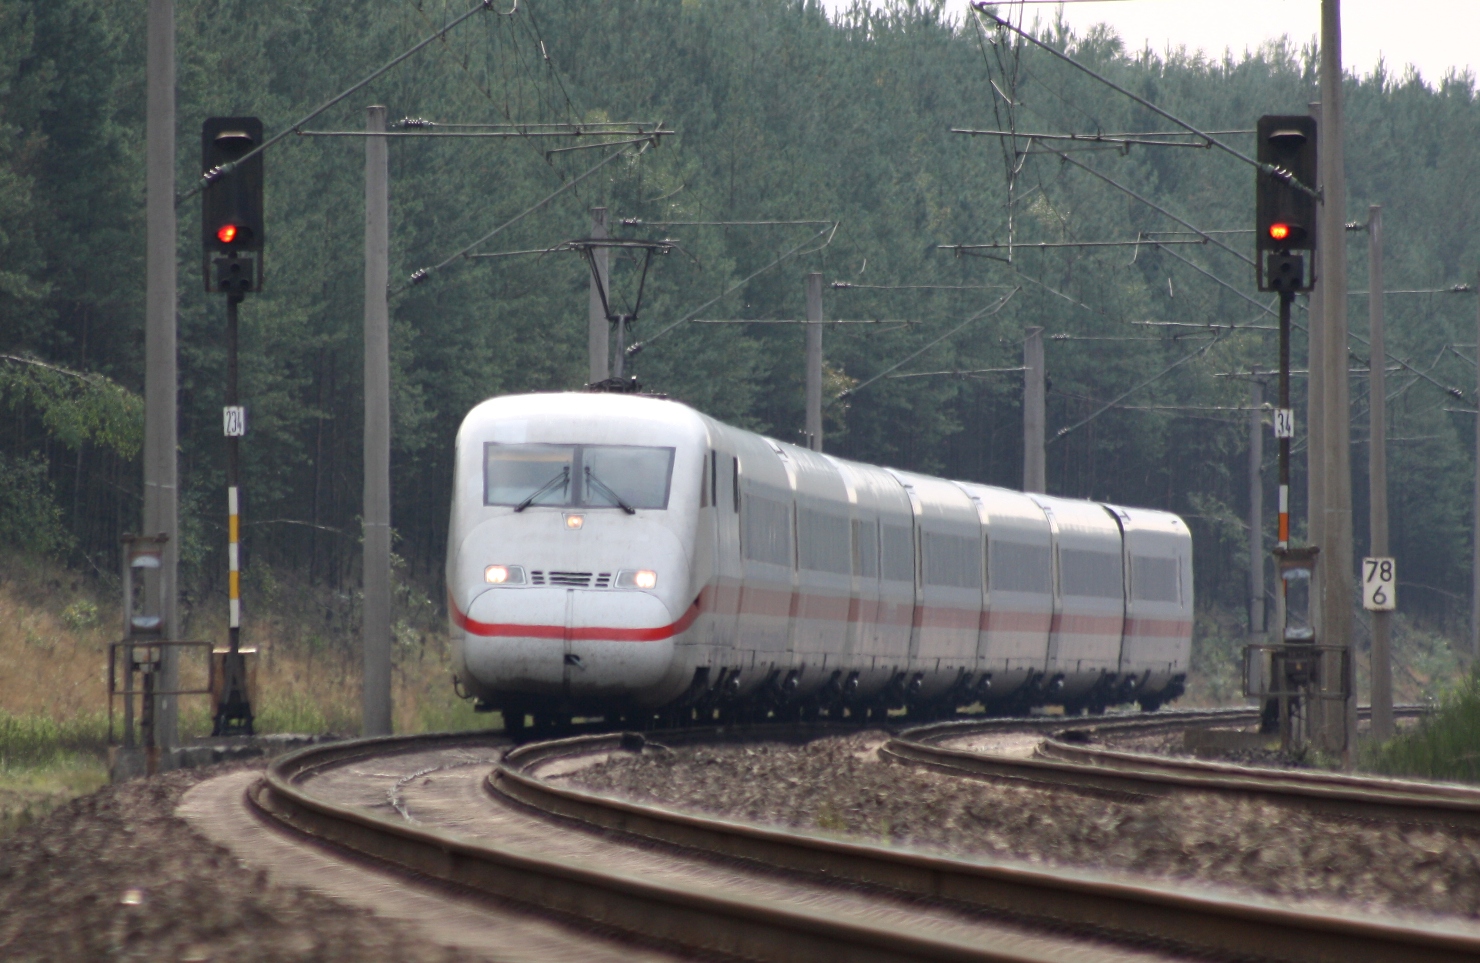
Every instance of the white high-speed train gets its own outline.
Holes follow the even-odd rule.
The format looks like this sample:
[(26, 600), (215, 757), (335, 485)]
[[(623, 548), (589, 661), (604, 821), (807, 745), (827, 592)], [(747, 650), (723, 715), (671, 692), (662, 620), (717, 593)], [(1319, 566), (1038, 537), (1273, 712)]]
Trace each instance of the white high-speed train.
[(848, 709), (853, 717), (904, 705), (926, 715), (979, 701), (1000, 712), (1054, 702), (1074, 711), (1133, 701), (1150, 710), (1182, 693), (1189, 660), (1193, 617), (1191, 536), (1183, 520), (1169, 513), (1024, 493), (849, 462), (727, 426), (677, 402), (624, 394), (561, 393), (496, 397), (473, 408), (458, 432), (446, 575), (459, 691), (518, 728), (527, 714), (549, 722), (577, 715), (682, 719)]

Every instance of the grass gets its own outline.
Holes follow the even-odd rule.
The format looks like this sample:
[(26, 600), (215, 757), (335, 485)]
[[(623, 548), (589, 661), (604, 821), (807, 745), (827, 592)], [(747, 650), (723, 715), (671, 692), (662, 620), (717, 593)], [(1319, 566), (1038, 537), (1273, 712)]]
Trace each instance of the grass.
[[(16, 553), (0, 553), (0, 834), (11, 831), (77, 795), (93, 791), (107, 781), (107, 650), (117, 634), (117, 588), (95, 578)], [(357, 735), (361, 716), (358, 596), (295, 582), (290, 575), (257, 569), (245, 587), (243, 643), (259, 650), (250, 663), (256, 731)], [(470, 703), (455, 696), (450, 679), (450, 648), (445, 618), (422, 592), (399, 579), (393, 604), (393, 706), (396, 732), (485, 729), (500, 725), (498, 715), (475, 714)], [(225, 642), (225, 600), (212, 598), (196, 602), (186, 618), (185, 634), (191, 638)], [(210, 735), (213, 711), (206, 696), (187, 696), (180, 699), (180, 733), (183, 740)], [(182, 659), (182, 682), (187, 688), (204, 687), (205, 665), (202, 655), (193, 651)]]
[(8, 763), (0, 764), (0, 837), (43, 817), (53, 809), (76, 797), (96, 791), (108, 782), (108, 774), (103, 759), (95, 754), (56, 754), (46, 762), (14, 765)]
[(1442, 697), (1437, 711), (1414, 728), (1376, 746), (1370, 746), (1363, 754), (1361, 768), (1383, 774), (1465, 782), (1480, 782), (1480, 667), (1476, 667), (1456, 686)]

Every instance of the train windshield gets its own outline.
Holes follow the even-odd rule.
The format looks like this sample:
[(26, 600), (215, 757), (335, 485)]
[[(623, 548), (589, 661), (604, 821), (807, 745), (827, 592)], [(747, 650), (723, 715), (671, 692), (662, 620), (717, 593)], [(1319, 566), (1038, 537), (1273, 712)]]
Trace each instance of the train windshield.
[(674, 452), (672, 447), (557, 445), (488, 443), (485, 448), (485, 505), (510, 505), (520, 509), (532, 506), (651, 509), (667, 508)]

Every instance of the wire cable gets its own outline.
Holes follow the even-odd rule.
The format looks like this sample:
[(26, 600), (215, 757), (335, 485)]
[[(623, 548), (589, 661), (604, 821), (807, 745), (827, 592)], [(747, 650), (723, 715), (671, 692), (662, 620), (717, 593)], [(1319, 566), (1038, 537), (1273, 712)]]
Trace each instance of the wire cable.
[(1195, 127), (1149, 101), (1122, 87), (1066, 54), (1039, 40), (988, 9), (988, 3), (978, 0), (971, 5), (977, 12), (993, 21), (999, 26), (1017, 33), (1029, 42), (1047, 51), (1053, 55), (1196, 136), (1203, 138), (1211, 147), (1215, 147), (1304, 193), (1319, 200), (1321, 196), (1317, 190), (1300, 182), (1292, 173), (1274, 165), (1263, 163), (1228, 145), (1210, 134)]
[[(222, 165), (202, 175), (194, 186), (182, 194), (175, 196), (177, 205), (202, 191), (213, 182), (280, 141), (335, 105), (380, 77), (476, 14), (493, 8), (493, 0), (481, 0), (478, 4), (436, 32), (422, 40), (363, 79), (321, 105), (299, 120), (234, 161)], [(517, 9), (517, 2), (515, 8), (502, 16), (511, 16)]]
[(969, 317), (958, 326), (925, 345), (902, 360), (863, 382), (840, 393), (839, 398), (851, 397), (859, 391), (878, 381), (919, 356), (931, 348), (955, 335), (979, 319), (997, 314), (1022, 287), (1014, 288), (996, 302), (985, 307)]
[(1157, 381), (1174, 370), (1204, 354), (1221, 341), (1221, 337), (1215, 337), (1211, 342), (1191, 352), (1146, 380), (1141, 382), (1119, 395), (1085, 418), (1056, 432), (1054, 436), (1045, 442), (1045, 446), (1050, 445), (1109, 410), (1116, 407), (1120, 401)]
[(829, 226), (812, 235), (771, 262), (731, 286), (720, 294), (690, 311), (678, 320), (665, 327), (646, 340), (635, 342), (625, 349), (626, 357), (633, 357), (654, 341), (666, 335), (681, 325), (695, 318), (704, 310), (740, 288), (751, 280), (797, 254), (804, 247), (826, 234), (827, 238), (822, 245), (814, 250), (821, 250), (830, 245), (841, 222), (831, 222)]
[[(396, 295), (426, 280), (430, 275), (443, 269), (456, 260), (463, 259), (474, 249), (548, 204), (558, 196), (597, 172), (615, 159), (630, 154), (630, 147), (622, 147), (577, 177), (563, 184), (544, 198), (432, 267), (419, 269), (411, 274), (407, 283), (391, 291), (391, 295)], [(640, 155), (648, 148), (645, 144), (636, 154)]]

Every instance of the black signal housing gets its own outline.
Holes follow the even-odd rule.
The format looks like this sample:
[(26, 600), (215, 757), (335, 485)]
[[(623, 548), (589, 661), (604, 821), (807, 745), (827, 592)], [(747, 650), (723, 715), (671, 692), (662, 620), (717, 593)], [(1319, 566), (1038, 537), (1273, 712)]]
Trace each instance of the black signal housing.
[[(263, 193), (264, 180), (262, 154), (241, 160), (263, 142), (263, 125), (257, 117), (210, 117), (202, 125), (201, 171), (210, 182), (202, 192), (202, 269), (206, 290), (236, 294), (260, 290), (262, 254), (264, 248)], [(217, 263), (223, 261), (235, 263), (233, 269), (223, 273)], [(220, 283), (225, 276), (235, 278), (229, 290)]]
[[(1263, 291), (1291, 290), (1289, 276), (1274, 278), (1264, 269), (1272, 263), (1267, 254), (1289, 255), (1298, 252), (1315, 252), (1317, 245), (1318, 200), (1311, 192), (1316, 186), (1318, 178), (1317, 141), (1317, 121), (1309, 115), (1264, 115), (1257, 123), (1257, 158), (1262, 167), (1256, 174), (1256, 241), (1259, 289)], [(1301, 277), (1295, 290), (1309, 290), (1314, 281), (1312, 270), (1310, 278)]]

